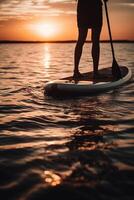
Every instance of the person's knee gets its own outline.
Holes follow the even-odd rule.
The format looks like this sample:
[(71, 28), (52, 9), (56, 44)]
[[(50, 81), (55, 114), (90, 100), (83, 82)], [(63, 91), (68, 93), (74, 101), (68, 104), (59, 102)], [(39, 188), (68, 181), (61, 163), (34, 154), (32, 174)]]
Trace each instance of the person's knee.
[(79, 47), (83, 47), (83, 46), (85, 42), (85, 40), (78, 40), (77, 45)]
[(87, 36), (88, 29), (79, 29), (79, 33), (77, 45), (80, 47), (83, 47), (84, 44)]
[(92, 39), (91, 37), (92, 41), (92, 42), (99, 43), (100, 38), (100, 34), (92, 34)]
[(95, 30), (96, 29), (92, 30), (92, 34), (91, 39), (94, 44), (99, 44), (100, 38), (101, 29), (97, 29)]
[(100, 43), (99, 40), (93, 40), (92, 42), (93, 46), (94, 46), (98, 47)]

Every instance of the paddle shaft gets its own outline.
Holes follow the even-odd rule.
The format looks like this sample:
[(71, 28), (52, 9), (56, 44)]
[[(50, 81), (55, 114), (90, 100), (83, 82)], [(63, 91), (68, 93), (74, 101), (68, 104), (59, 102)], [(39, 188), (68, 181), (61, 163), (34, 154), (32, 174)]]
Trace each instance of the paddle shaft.
[(115, 54), (113, 44), (112, 36), (111, 32), (110, 23), (108, 12), (107, 5), (106, 1), (104, 1), (105, 8), (107, 21), (109, 34), (111, 47), (113, 58), (115, 61)]

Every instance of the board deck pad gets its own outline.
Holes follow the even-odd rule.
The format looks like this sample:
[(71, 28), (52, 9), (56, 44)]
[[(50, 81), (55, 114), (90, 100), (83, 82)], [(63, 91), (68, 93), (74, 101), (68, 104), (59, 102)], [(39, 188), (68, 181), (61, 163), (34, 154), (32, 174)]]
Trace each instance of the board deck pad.
[[(88, 85), (90, 81), (92, 83), (107, 82), (111, 82), (115, 80), (115, 79), (112, 75), (112, 71), (111, 67), (108, 68), (104, 68), (99, 70), (99, 77), (96, 79), (93, 78), (93, 71), (85, 73), (83, 73), (81, 77), (77, 80), (74, 80), (73, 76), (66, 77), (59, 80), (61, 80), (65, 82), (65, 83), (69, 82), (73, 82), (73, 83), (77, 82), (78, 85), (78, 83), (83, 84), (85, 83), (86, 85), (88, 81)], [(127, 73), (126, 67), (121, 67), (121, 71), (122, 77)]]

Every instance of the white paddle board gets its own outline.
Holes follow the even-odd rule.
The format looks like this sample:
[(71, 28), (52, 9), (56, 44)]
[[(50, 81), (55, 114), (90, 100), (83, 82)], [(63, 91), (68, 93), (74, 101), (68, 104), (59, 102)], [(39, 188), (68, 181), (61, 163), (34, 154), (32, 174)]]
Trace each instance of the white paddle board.
[(93, 71), (86, 73), (82, 74), (82, 77), (78, 80), (74, 80), (72, 76), (63, 78), (58, 80), (56, 80), (49, 82), (45, 85), (45, 94), (52, 96), (63, 96), (61, 97), (68, 96), (77, 96), (88, 95), (92, 95), (96, 93), (99, 93), (107, 91), (112, 90), (122, 85), (130, 80), (132, 76), (132, 73), (130, 68), (124, 66), (120, 66), (121, 74), (122, 74), (122, 78), (115, 80), (113, 76), (112, 77), (112, 72), (111, 67), (107, 68), (100, 69), (99, 72), (100, 76), (96, 79), (93, 79)]

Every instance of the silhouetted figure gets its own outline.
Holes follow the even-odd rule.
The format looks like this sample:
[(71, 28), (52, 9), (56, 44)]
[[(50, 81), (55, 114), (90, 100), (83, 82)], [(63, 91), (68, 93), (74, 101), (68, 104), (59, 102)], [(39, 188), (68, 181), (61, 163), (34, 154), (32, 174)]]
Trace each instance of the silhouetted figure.
[[(87, 37), (88, 29), (91, 29), (92, 50), (93, 65), (94, 73), (94, 77), (95, 79), (98, 75), (98, 69), (100, 53), (100, 45), (99, 43), (101, 30), (102, 28), (102, 1), (100, 0), (78, 0), (77, 9), (77, 23), (79, 32), (78, 36), (78, 40), (76, 45), (74, 59), (74, 79), (78, 79), (82, 76), (81, 75), (79, 71), (79, 64), (82, 53), (83, 46)], [(109, 0), (105, 0), (103, 1), (107, 1)]]

